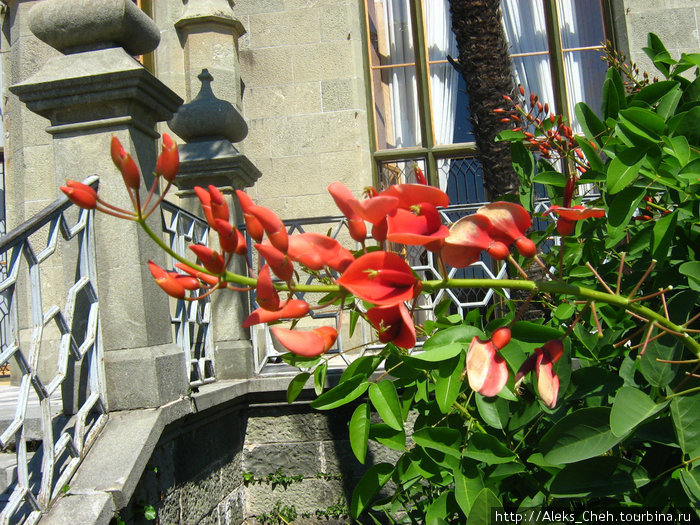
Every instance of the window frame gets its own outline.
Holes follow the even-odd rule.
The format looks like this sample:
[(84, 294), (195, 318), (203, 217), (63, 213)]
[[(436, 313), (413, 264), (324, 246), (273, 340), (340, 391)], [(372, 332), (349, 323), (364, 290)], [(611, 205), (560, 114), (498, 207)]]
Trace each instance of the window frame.
[[(373, 65), (371, 59), (370, 22), (368, 4), (371, 0), (362, 0), (359, 5), (363, 19), (362, 30), (364, 72), (368, 119), (368, 129), (372, 159), (372, 176), (374, 185), (379, 187), (381, 180), (380, 167), (382, 163), (406, 161), (421, 159), (425, 161), (427, 181), (432, 185), (438, 186), (437, 160), (459, 157), (475, 157), (477, 153), (475, 142), (440, 145), (436, 144), (433, 129), (433, 110), (430, 86), (430, 64), (447, 62), (447, 60), (429, 61), (426, 44), (427, 39), (423, 5), (424, 0), (409, 0), (409, 11), (412, 29), (414, 64), (408, 64), (415, 67), (420, 121), (420, 146), (386, 149), (378, 149), (378, 130), (375, 100), (374, 71), (391, 67), (406, 67), (407, 64)], [(588, 49), (602, 49), (602, 45), (583, 48), (563, 48), (561, 36), (557, 0), (542, 0), (545, 13), (552, 86), (555, 100), (551, 101), (557, 112), (570, 117), (564, 61), (564, 52)], [(615, 44), (611, 0), (601, 0), (605, 39)], [(516, 54), (512, 56), (521, 56), (525, 54)]]

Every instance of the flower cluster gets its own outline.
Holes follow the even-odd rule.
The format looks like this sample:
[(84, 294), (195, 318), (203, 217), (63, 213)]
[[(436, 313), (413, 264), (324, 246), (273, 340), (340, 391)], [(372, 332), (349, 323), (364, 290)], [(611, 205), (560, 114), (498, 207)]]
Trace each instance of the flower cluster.
[[(537, 260), (537, 246), (526, 236), (532, 219), (522, 206), (508, 202), (493, 202), (448, 226), (444, 225), (439, 210), (449, 204), (448, 196), (440, 189), (427, 185), (425, 177), (416, 175), (419, 184), (396, 184), (380, 192), (372, 190), (367, 198), (359, 199), (339, 181), (327, 188), (346, 219), (350, 236), (362, 247), (354, 254), (331, 237), (315, 233), (289, 234), (284, 223), (272, 210), (254, 203), (245, 192), (237, 190), (236, 195), (248, 235), (253, 239), (260, 263), (257, 269), (249, 268), (251, 278), (231, 273), (228, 269), (235, 256), (246, 256), (248, 248), (243, 234), (231, 221), (231, 213), (225, 197), (217, 187), (195, 188), (205, 219), (218, 240), (218, 248), (196, 243), (189, 247), (198, 260), (197, 264), (181, 258), (171, 272), (149, 260), (149, 268), (157, 285), (177, 299), (197, 300), (220, 288), (247, 291), (252, 288), (236, 288), (232, 283), (253, 284), (258, 305), (243, 322), (243, 327), (299, 319), (308, 315), (312, 308), (307, 302), (294, 296), (300, 271), (316, 272), (337, 286), (337, 295), (329, 304), (312, 307), (321, 308), (340, 302), (342, 311), (351, 295), (367, 304), (360, 314), (376, 329), (378, 341), (411, 350), (416, 344), (417, 332), (413, 317), (415, 301), (424, 286), (403, 258), (387, 249), (387, 242), (423, 247), (435, 253), (442, 265), (463, 268), (478, 260), (483, 251), (498, 260), (509, 258), (511, 245), (523, 256)], [(155, 181), (143, 206), (140, 197), (141, 176), (137, 165), (116, 138), (112, 140), (111, 154), (134, 205), (135, 213), (120, 209), (103, 202), (93, 188), (70, 180), (62, 190), (78, 206), (137, 221), (146, 229), (145, 220), (160, 202), (165, 192), (149, 210), (149, 203), (155, 192)], [(488, 340), (473, 339), (468, 349), (464, 374), (473, 390), (487, 396), (496, 396), (505, 385), (509, 374), (507, 364), (498, 353), (511, 339), (510, 327), (496, 329)], [(305, 331), (273, 326), (272, 333), (283, 347), (300, 356), (315, 357), (328, 352), (336, 342), (340, 323), (335, 326), (320, 326)], [(554, 341), (539, 349), (526, 361), (516, 377), (519, 382), (529, 370), (536, 366), (540, 396), (549, 407), (557, 403), (558, 380), (551, 367), (561, 355)], [(176, 175), (178, 166), (177, 148), (166, 134), (155, 171), (156, 183), (160, 176), (167, 182), (166, 192)], [(560, 224), (602, 215), (598, 210), (553, 206), (548, 212), (558, 213)], [(379, 244), (375, 247), (366, 246), (370, 236)], [(200, 291), (189, 297), (187, 291)]]

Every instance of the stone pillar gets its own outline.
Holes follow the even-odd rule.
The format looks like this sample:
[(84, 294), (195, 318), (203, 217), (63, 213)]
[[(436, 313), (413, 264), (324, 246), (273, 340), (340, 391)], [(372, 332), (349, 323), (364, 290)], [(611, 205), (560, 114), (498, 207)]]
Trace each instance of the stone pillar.
[[(182, 207), (201, 215), (199, 201), (193, 191), (194, 186), (215, 185), (226, 195), (233, 213), (232, 222), (239, 225), (242, 221), (242, 216), (237, 208), (237, 201), (231, 197), (234, 190), (252, 186), (259, 177), (260, 172), (245, 155), (241, 154), (231, 143), (243, 140), (247, 133), (247, 126), (237, 109), (230, 103), (215, 97), (211, 88), (213, 77), (206, 68), (198, 76), (202, 87), (194, 100), (181, 106), (169, 124), (170, 128), (187, 143), (180, 147), (180, 170), (175, 182)], [(217, 379), (229, 379), (250, 377), (253, 372), (252, 347), (247, 330), (241, 328), (242, 321), (248, 314), (246, 298), (239, 293), (229, 292), (215, 293), (212, 300), (212, 326), (214, 345), (214, 366)], [(236, 256), (230, 269), (238, 273), (248, 274), (243, 259)], [(216, 234), (209, 238), (215, 243)]]
[[(131, 57), (152, 51), (158, 45), (159, 35), (156, 25), (129, 0), (46, 0), (33, 7), (29, 15), (29, 27), (37, 37), (63, 53), (48, 60), (41, 70), (28, 79), (9, 88), (30, 110), (48, 119), (51, 125), (45, 130), (52, 134), (56, 178), (81, 180), (94, 172), (100, 175), (100, 193), (107, 202), (129, 209), (130, 202), (119, 173), (111, 162), (109, 147), (112, 136), (116, 136), (139, 164), (144, 174), (152, 173), (157, 154), (155, 124), (170, 118), (182, 100)], [(168, 298), (156, 286), (145, 263), (150, 258), (162, 262), (164, 257), (146, 235), (132, 223), (99, 214), (96, 218), (97, 282), (109, 410), (160, 406), (186, 394), (189, 388), (183, 352), (173, 343)], [(150, 223), (155, 232), (161, 229), (156, 216)], [(145, 184), (152, 182), (147, 174)]]

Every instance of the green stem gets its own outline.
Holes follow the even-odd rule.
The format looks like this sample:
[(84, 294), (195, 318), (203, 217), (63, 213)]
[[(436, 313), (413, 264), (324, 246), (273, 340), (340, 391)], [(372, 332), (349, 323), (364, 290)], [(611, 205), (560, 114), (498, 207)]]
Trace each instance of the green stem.
[(684, 461), (680, 464), (675, 466), (668, 469), (656, 476), (651, 480), (653, 482), (659, 479), (668, 473), (680, 468), (684, 467), (696, 461), (700, 460), (700, 456), (696, 456), (696, 457), (690, 459), (686, 461)]
[(669, 395), (664, 398), (664, 400), (668, 400), (675, 397), (684, 395), (700, 391), (700, 387), (695, 387), (690, 389), (672, 394)]

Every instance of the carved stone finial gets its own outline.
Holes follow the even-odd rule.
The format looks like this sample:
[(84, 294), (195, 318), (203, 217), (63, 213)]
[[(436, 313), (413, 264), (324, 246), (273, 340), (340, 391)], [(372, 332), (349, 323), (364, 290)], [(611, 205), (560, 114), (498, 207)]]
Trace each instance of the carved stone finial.
[(65, 54), (114, 47), (122, 47), (131, 55), (140, 55), (155, 50), (160, 40), (160, 33), (155, 23), (130, 0), (45, 0), (32, 7), (29, 14), (29, 28), (41, 40)]
[(239, 142), (244, 139), (248, 131), (247, 125), (241, 115), (231, 103), (217, 98), (212, 91), (211, 83), (214, 79), (206, 68), (197, 76), (202, 83), (199, 93), (192, 101), (181, 106), (168, 124), (172, 131), (187, 142), (225, 138), (231, 142)]

